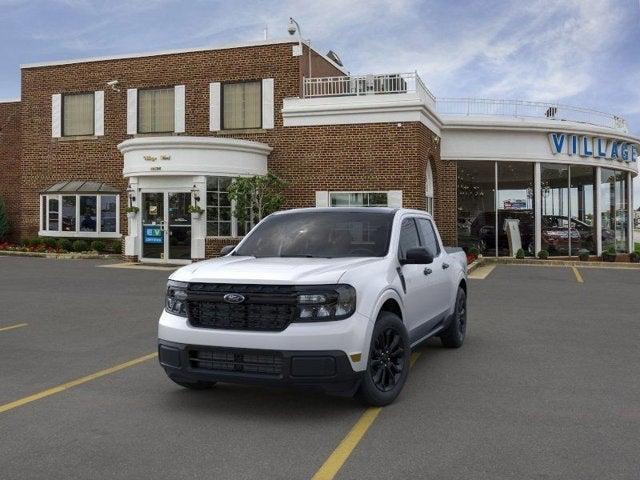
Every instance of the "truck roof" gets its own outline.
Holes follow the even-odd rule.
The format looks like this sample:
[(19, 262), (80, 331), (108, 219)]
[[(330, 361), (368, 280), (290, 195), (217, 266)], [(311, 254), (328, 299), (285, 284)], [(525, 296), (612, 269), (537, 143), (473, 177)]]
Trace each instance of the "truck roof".
[(403, 212), (428, 215), (428, 212), (420, 210), (390, 207), (310, 207), (308, 208), (301, 208), (284, 210), (274, 213), (274, 215), (280, 215), (301, 212), (334, 213), (338, 211), (341, 212), (355, 212), (378, 213), (385, 213), (390, 215), (394, 215), (398, 212)]

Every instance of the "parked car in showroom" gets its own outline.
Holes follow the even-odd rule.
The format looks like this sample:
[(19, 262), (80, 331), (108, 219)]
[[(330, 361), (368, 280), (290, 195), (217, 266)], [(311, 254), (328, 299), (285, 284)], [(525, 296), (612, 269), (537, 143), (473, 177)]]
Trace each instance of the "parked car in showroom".
[(467, 275), (465, 254), (460, 248), (445, 248), (431, 217), (423, 211), (385, 208), (295, 209), (272, 214), (261, 222), (236, 246), (224, 251), (226, 256), (185, 266), (171, 275), (167, 287), (165, 308), (159, 320), (159, 359), (169, 378), (180, 385), (194, 389), (209, 388), (217, 382), (248, 383), (319, 388), (330, 394), (357, 395), (369, 405), (385, 405), (396, 399), (407, 379), (411, 350), (428, 338), (438, 336), (445, 347), (458, 348), (464, 343), (467, 324)]

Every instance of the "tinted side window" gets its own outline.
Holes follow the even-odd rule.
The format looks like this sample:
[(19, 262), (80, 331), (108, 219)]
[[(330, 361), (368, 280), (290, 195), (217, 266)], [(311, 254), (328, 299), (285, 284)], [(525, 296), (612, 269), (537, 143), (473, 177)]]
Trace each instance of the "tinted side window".
[(433, 256), (437, 256), (440, 252), (440, 247), (431, 221), (423, 218), (416, 219), (420, 230), (423, 246), (428, 249)]
[(401, 225), (400, 239), (399, 244), (399, 258), (405, 258), (406, 253), (409, 249), (413, 248), (420, 247), (420, 242), (418, 232), (413, 218), (408, 219), (404, 219)]

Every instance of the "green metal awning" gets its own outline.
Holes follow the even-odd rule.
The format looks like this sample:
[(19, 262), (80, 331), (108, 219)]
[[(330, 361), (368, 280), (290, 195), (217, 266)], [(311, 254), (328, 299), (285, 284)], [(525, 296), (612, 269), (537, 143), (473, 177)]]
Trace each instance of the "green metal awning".
[(42, 194), (59, 193), (57, 194), (71, 193), (75, 194), (96, 193), (112, 193), (117, 194), (121, 192), (121, 189), (109, 185), (103, 182), (89, 181), (79, 181), (76, 180), (72, 181), (59, 182), (49, 187), (41, 192)]

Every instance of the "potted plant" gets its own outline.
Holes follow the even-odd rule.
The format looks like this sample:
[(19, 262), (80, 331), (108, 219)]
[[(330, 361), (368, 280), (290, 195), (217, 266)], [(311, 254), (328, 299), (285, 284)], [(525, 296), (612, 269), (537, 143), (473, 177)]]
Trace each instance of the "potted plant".
[(200, 217), (204, 212), (202, 208), (197, 205), (190, 205), (187, 210), (192, 216), (195, 219), (199, 219)]
[(635, 251), (630, 253), (629, 258), (631, 263), (640, 263), (640, 251)]
[(617, 253), (615, 247), (616, 246), (610, 245), (604, 253), (603, 251), (602, 257), (603, 261), (611, 262), (615, 262), (616, 261)]
[(549, 256), (549, 252), (548, 251), (543, 249), (544, 250), (539, 251), (537, 257), (542, 260), (546, 260)]
[(578, 252), (578, 257), (580, 261), (588, 261), (590, 257), (590, 253), (589, 250), (584, 249), (580, 249)]
[(135, 206), (128, 206), (125, 211), (126, 211), (128, 218), (131, 219), (135, 218), (135, 217), (139, 211), (139, 207)]

